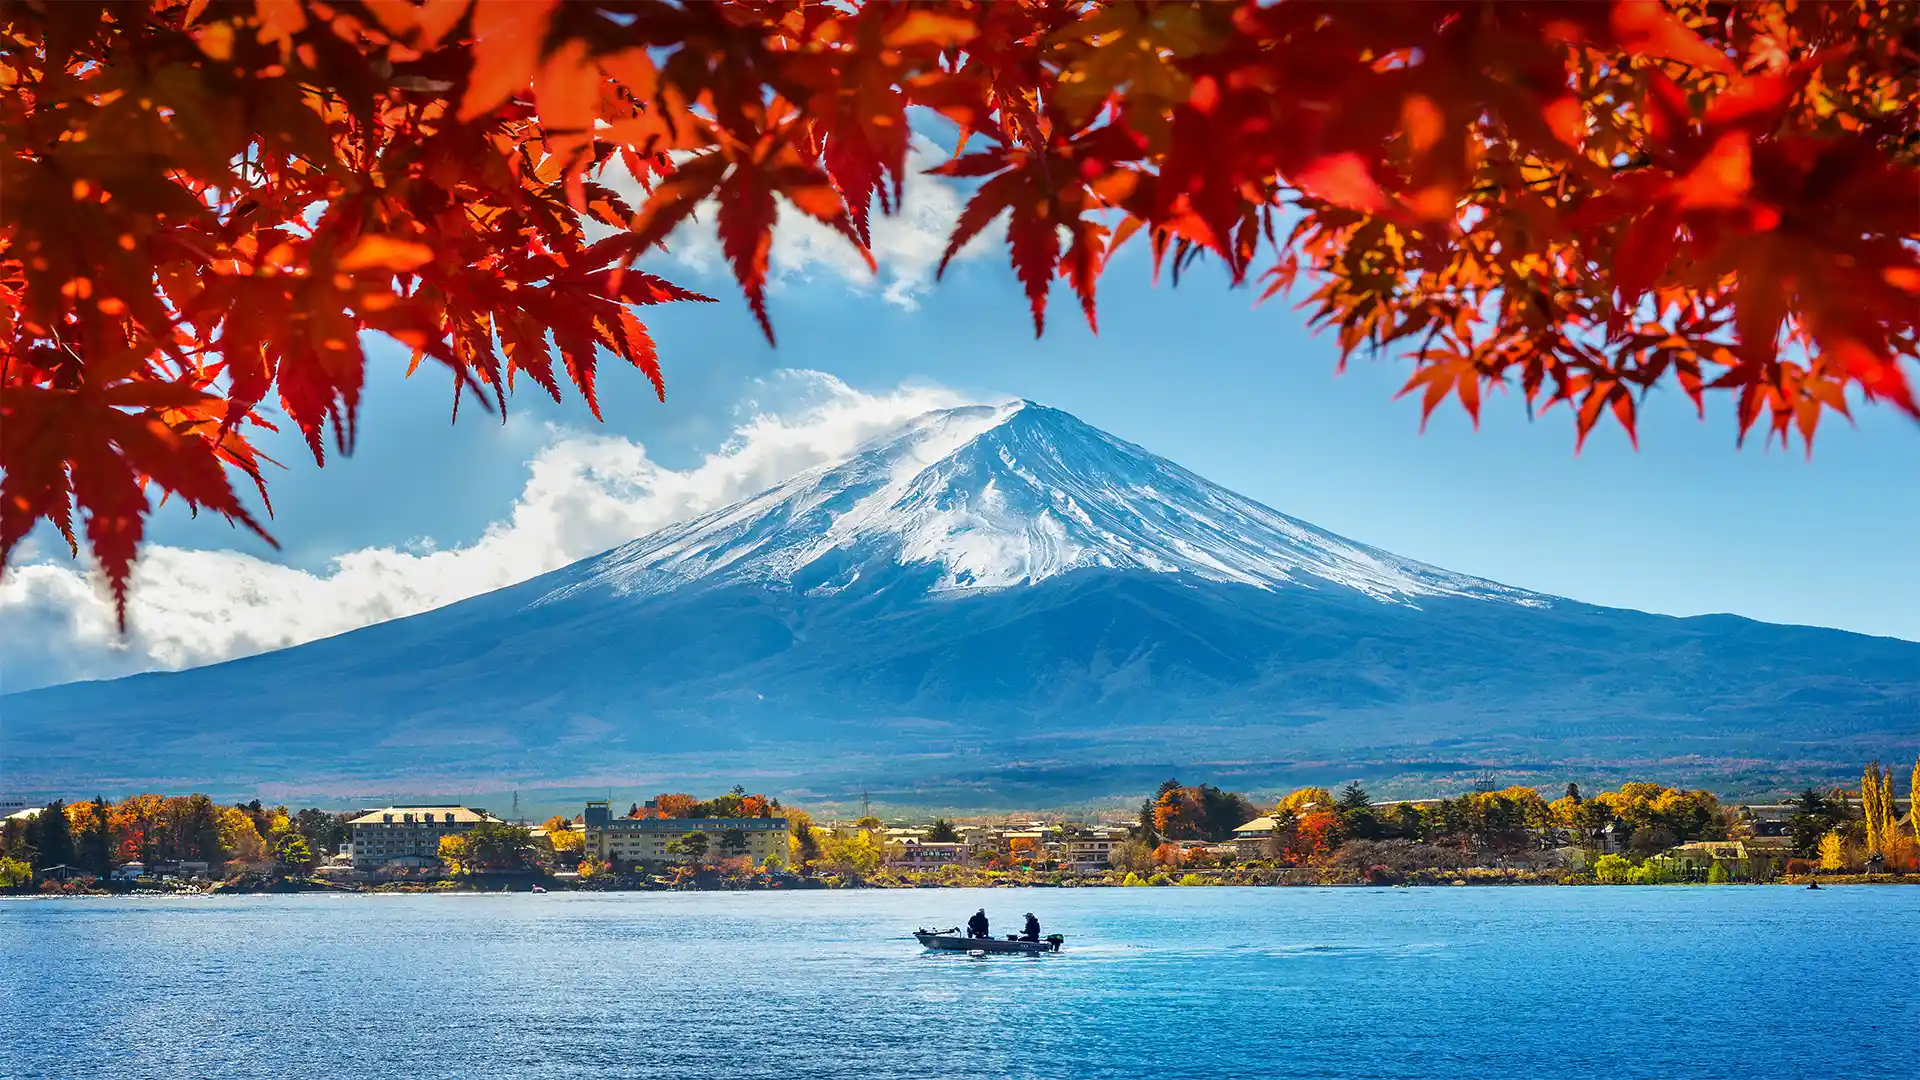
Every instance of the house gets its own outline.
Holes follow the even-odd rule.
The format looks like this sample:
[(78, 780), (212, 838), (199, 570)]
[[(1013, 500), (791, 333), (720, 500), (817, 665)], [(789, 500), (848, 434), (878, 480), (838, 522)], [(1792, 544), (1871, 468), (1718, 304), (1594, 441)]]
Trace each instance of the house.
[[(354, 868), (351, 852), (349, 850), (328, 857), (313, 868), (312, 873), (317, 876), (341, 878), (350, 878), (358, 876), (359, 872)], [(344, 849), (350, 845), (342, 845)]]
[(1233, 844), (1237, 857), (1241, 859), (1256, 859), (1265, 856), (1267, 842), (1279, 832), (1279, 822), (1271, 815), (1265, 815), (1251, 820), (1233, 830), (1234, 835)]
[(483, 809), (460, 806), (403, 804), (367, 811), (350, 822), (353, 864), (356, 869), (370, 871), (390, 866), (414, 868), (408, 863), (397, 863), (403, 859), (431, 859), (437, 866), (440, 840), (444, 837), (463, 834), (484, 823), (504, 823)]
[(1107, 830), (1092, 830), (1071, 835), (1066, 839), (1064, 856), (1069, 868), (1078, 871), (1096, 871), (1111, 867), (1113, 850), (1125, 841), (1124, 835)]
[(968, 849), (964, 843), (926, 841), (915, 838), (907, 838), (896, 844), (889, 843), (887, 851), (887, 863), (906, 869), (926, 869), (949, 865), (965, 864)]
[(1040, 829), (1018, 829), (1002, 832), (1001, 837), (1007, 856), (1016, 860), (1043, 860), (1048, 856), (1047, 845), (1049, 833)]
[(960, 825), (956, 827), (962, 842), (966, 844), (970, 857), (978, 858), (992, 855), (1004, 848), (1003, 828), (991, 826)]
[(707, 851), (701, 858), (709, 862), (728, 857), (743, 857), (759, 864), (771, 858), (784, 864), (788, 857), (788, 821), (784, 818), (614, 818), (609, 803), (605, 801), (587, 802), (584, 816), (585, 852), (600, 861), (619, 860), (625, 862), (691, 862), (694, 857), (683, 852), (668, 851), (669, 843), (693, 833), (707, 838)]
[(1670, 873), (1685, 880), (1706, 881), (1715, 863), (1723, 866), (1732, 881), (1766, 881), (1777, 875), (1782, 860), (1771, 853), (1756, 849), (1741, 841), (1695, 841), (1678, 845), (1649, 859), (1658, 862)]

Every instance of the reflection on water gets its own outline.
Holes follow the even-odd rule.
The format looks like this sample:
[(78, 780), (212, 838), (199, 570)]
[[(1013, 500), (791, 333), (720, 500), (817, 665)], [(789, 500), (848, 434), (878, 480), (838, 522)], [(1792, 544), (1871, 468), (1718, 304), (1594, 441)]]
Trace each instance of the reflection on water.
[[(496, 896), (314, 896), (5, 902), (0, 915), (0, 1077), (190, 1080), (656, 1077), (859, 1077), (996, 1078), (1750, 1076), (1912, 1079), (1920, 1042), (1920, 997), (1906, 992), (1920, 948), (1920, 889), (1207, 889), (725, 894), (565, 894)], [(920, 925), (950, 925), (984, 904), (1001, 934), (1030, 909), (1068, 941), (1060, 955), (983, 957), (922, 951), (907, 932)]]

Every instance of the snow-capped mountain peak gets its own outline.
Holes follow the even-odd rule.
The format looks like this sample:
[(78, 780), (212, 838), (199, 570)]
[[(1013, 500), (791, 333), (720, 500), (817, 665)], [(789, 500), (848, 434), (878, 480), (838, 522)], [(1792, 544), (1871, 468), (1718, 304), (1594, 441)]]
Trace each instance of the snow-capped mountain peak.
[(602, 588), (622, 595), (653, 596), (693, 584), (751, 584), (821, 593), (884, 586), (905, 572), (934, 592), (1011, 588), (1092, 567), (1177, 574), (1267, 588), (1341, 586), (1387, 602), (1414, 603), (1425, 596), (1461, 596), (1543, 607), (1548, 598), (1443, 570), (1349, 541), (1224, 489), (1173, 463), (1051, 408), (1019, 401), (932, 411), (865, 445), (841, 462), (809, 470), (746, 500), (649, 535), (581, 564), (569, 582), (542, 601)]

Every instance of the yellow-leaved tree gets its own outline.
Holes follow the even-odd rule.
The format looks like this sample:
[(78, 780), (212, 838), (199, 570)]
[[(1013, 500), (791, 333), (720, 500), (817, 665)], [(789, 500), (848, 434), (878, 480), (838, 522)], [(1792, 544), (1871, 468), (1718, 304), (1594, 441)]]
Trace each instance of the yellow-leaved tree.
[(844, 837), (837, 837), (823, 830), (815, 831), (823, 850), (823, 858), (840, 875), (863, 879), (878, 869), (884, 859), (884, 835), (874, 830), (862, 828)]
[(251, 816), (237, 807), (219, 807), (217, 818), (218, 842), (231, 867), (240, 868), (255, 866), (264, 862), (267, 856), (266, 844)]
[(1827, 871), (1838, 871), (1845, 868), (1846, 858), (1845, 843), (1837, 829), (1822, 835), (1818, 849), (1820, 869)]
[(1893, 806), (1894, 800), (1891, 770), (1882, 768), (1878, 762), (1871, 762), (1863, 775), (1861, 793), (1867, 849), (1869, 853), (1884, 853), (1887, 840), (1897, 829)]
[(1917, 756), (1909, 787), (1909, 812), (1908, 817), (1915, 843), (1920, 846), (1920, 756)]
[(1315, 804), (1331, 808), (1334, 804), (1334, 799), (1327, 789), (1319, 787), (1304, 787), (1294, 791), (1281, 800), (1276, 807), (1276, 811), (1291, 811), (1298, 813), (1308, 806)]
[(450, 874), (461, 875), (469, 871), (472, 859), (469, 843), (464, 836), (448, 835), (440, 838), (437, 855), (447, 867)]

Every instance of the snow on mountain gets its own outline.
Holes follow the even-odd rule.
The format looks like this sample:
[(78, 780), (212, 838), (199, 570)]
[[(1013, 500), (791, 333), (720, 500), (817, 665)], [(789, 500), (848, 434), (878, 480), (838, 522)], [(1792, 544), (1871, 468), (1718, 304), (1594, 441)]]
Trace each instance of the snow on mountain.
[(544, 597), (543, 602), (603, 588), (620, 595), (655, 596), (695, 582), (797, 587), (816, 594), (844, 589), (869, 576), (904, 567), (933, 567), (939, 572), (933, 592), (1008, 588), (1092, 567), (1181, 574), (1266, 588), (1339, 586), (1388, 602), (1414, 604), (1423, 596), (1465, 597), (1547, 607), (1549, 598), (1406, 559), (1335, 535), (1215, 485), (1190, 471), (1049, 407), (1018, 402), (932, 411), (867, 444), (843, 462), (810, 470), (752, 498), (639, 539), (579, 566), (575, 580)]

